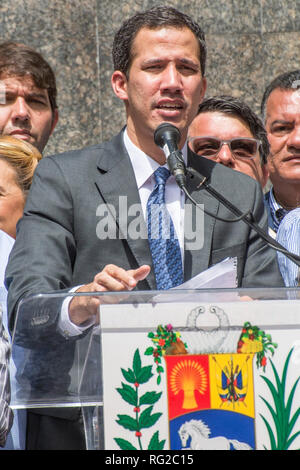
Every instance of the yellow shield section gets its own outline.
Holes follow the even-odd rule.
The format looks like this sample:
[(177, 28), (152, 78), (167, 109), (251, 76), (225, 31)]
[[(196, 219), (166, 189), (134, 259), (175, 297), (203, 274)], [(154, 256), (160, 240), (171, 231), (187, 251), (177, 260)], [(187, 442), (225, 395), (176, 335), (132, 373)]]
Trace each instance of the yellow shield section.
[(209, 355), (210, 385), (211, 408), (235, 412), (240, 413), (253, 418), (255, 417), (254, 396), (253, 371), (253, 360), (254, 354), (213, 354)]

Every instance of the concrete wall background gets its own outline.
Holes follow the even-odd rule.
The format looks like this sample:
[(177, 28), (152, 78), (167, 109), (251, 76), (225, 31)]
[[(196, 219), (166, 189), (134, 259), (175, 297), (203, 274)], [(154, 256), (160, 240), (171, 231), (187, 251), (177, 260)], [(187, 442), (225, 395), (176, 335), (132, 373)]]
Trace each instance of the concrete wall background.
[[(57, 79), (60, 121), (45, 150), (45, 155), (92, 144), (111, 137), (125, 124), (123, 105), (113, 94), (109, 83), (112, 70), (111, 49), (114, 34), (122, 22), (136, 11), (164, 3), (156, 0), (129, 0), (125, 3), (118, 0), (15, 0), (10, 4), (0, 0), (0, 41), (9, 40), (23, 42), (37, 49), (49, 62), (55, 71)], [(264, 88), (277, 74), (300, 68), (300, 0), (170, 0), (167, 4), (193, 16), (201, 25), (206, 35), (208, 51), (207, 73), (208, 85), (207, 95), (230, 94), (242, 98), (258, 112)]]

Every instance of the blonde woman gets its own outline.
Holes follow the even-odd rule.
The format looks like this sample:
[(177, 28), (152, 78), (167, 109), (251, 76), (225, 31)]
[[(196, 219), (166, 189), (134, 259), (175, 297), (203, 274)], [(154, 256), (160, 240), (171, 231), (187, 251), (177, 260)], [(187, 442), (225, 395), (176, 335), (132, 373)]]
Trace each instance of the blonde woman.
[[(0, 136), (0, 143), (0, 349), (2, 361), (7, 363), (1, 363), (0, 374), (0, 446), (6, 450), (25, 448), (26, 417), (25, 409), (16, 412), (12, 429), (12, 412), (8, 406), (10, 397), (8, 368), (9, 346), (5, 327), (7, 330), (6, 291), (4, 284), (4, 274), (9, 254), (16, 236), (16, 226), (18, 221), (22, 216), (27, 194), (30, 187), (35, 169), (42, 156), (38, 150), (26, 141), (9, 136)], [(15, 367), (13, 363), (10, 372), (12, 382), (14, 379)], [(3, 318), (1, 322), (1, 306)]]
[(16, 236), (16, 225), (18, 221), (22, 216), (27, 194), (31, 184), (34, 172), (38, 162), (43, 157), (37, 149), (27, 142), (10, 136), (2, 136), (0, 139), (0, 228), (14, 239)]

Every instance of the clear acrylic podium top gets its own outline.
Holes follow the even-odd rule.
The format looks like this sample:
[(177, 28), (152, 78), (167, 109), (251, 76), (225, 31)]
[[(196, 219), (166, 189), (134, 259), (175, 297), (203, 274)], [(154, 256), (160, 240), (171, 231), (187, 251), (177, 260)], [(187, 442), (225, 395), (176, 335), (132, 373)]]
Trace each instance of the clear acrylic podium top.
[[(276, 301), (282, 310), (282, 327), (285, 327), (286, 306), (293, 304), (298, 305), (286, 328), (300, 327), (300, 289), (277, 289), (224, 289), (153, 291), (141, 291), (114, 293), (73, 294), (56, 293), (33, 296), (23, 300), (19, 306), (12, 341), (12, 359), (14, 372), (12, 380), (12, 399), (11, 404), (13, 408), (59, 407), (81, 406), (101, 406), (103, 402), (103, 382), (102, 373), (103, 369), (101, 347), (101, 338), (103, 331), (101, 321), (76, 336), (69, 336), (57, 326), (63, 300), (68, 296), (91, 295), (100, 297), (103, 309), (109, 308), (112, 317), (117, 306), (125, 311), (129, 308), (137, 308), (141, 305), (158, 308), (164, 305), (184, 306), (207, 303), (219, 304), (238, 303), (240, 311), (239, 319), (233, 327), (242, 327), (246, 319), (243, 313), (246, 305), (251, 305), (254, 309), (263, 302)], [(123, 325), (114, 324), (111, 328), (113, 335), (121, 335), (129, 330), (147, 332), (151, 330), (144, 321), (140, 325), (137, 321), (127, 327)], [(267, 318), (268, 329), (278, 328), (278, 322), (272, 325), (272, 309)]]

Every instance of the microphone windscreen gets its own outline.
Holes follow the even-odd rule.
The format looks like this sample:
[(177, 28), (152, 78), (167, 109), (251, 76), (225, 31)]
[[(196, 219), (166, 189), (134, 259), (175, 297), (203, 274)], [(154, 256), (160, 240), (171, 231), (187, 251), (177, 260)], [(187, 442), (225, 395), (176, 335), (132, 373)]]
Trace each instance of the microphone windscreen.
[(178, 144), (180, 140), (181, 135), (179, 130), (177, 127), (170, 123), (165, 122), (160, 124), (157, 128), (154, 133), (154, 140), (155, 144), (161, 148), (163, 148), (167, 141), (172, 141)]

